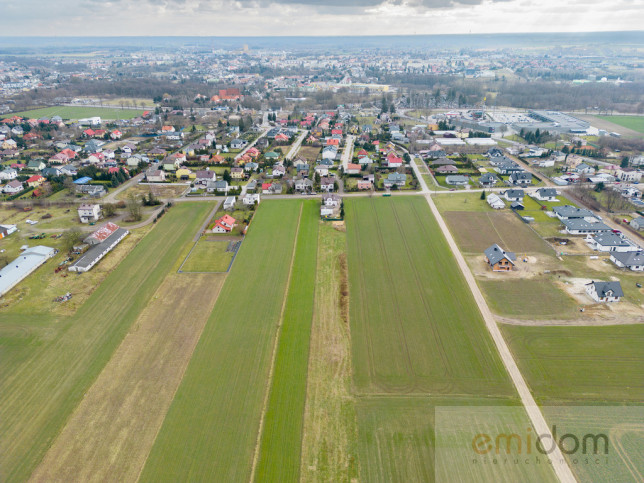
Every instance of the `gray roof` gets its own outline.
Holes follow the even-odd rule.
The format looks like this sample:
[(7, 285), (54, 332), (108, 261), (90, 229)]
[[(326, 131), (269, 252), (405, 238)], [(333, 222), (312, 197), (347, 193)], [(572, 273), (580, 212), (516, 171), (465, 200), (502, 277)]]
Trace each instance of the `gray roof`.
[(642, 251), (632, 252), (612, 252), (611, 256), (620, 262), (627, 267), (637, 265), (641, 266), (644, 265), (644, 252)]
[(28, 275), (37, 267), (43, 263), (57, 251), (53, 248), (45, 246), (35, 246), (25, 250), (14, 260), (0, 270), (0, 295), (4, 294)]
[(603, 246), (607, 246), (628, 247), (633, 245), (618, 235), (611, 232), (606, 232), (608, 233), (599, 234), (593, 237), (594, 241)]
[(494, 244), (484, 251), (485, 256), (488, 258), (490, 264), (493, 265), (501, 260), (506, 258), (514, 264), (514, 260), (516, 260), (516, 257), (514, 253), (504, 251), (498, 244)]
[(515, 172), (517, 173), (513, 173), (509, 176), (513, 179), (522, 179), (531, 180), (532, 178), (532, 174), (528, 172)]
[(586, 209), (582, 209), (569, 205), (562, 206), (558, 206), (553, 208), (553, 212), (562, 218), (566, 218), (571, 219), (576, 218), (595, 217), (595, 215), (590, 211)]
[(557, 190), (554, 188), (541, 188), (537, 190), (538, 194), (543, 197), (553, 197), (557, 196)]
[(118, 228), (103, 241), (97, 244), (93, 245), (74, 262), (70, 267), (79, 267), (84, 269), (93, 265), (96, 261), (104, 256), (107, 252), (111, 250), (111, 246), (118, 240), (122, 238), (130, 232), (126, 229), (122, 228)]
[[(619, 281), (611, 281), (607, 282), (599, 281), (594, 281), (589, 284), (593, 284), (595, 287), (595, 289), (600, 298), (607, 296), (623, 297), (624, 295), (621, 285)], [(613, 294), (609, 294), (610, 291)]]
[(526, 195), (522, 189), (509, 189), (504, 193), (506, 197), (515, 198), (522, 198)]
[(461, 175), (449, 175), (451, 176), (446, 176), (445, 182), (448, 184), (461, 184), (459, 183), (467, 184), (468, 180), (469, 179), (465, 176)]
[(608, 232), (612, 231), (611, 228), (602, 222), (589, 222), (581, 218), (562, 219), (562, 223), (570, 230), (591, 230), (595, 232)]
[(455, 165), (456, 163), (454, 160), (443, 157), (441, 157), (431, 162), (432, 165)]
[(401, 173), (390, 173), (387, 179), (390, 181), (396, 182), (399, 181), (406, 181), (406, 175), (405, 175)]
[(498, 181), (498, 177), (495, 174), (491, 173), (483, 173), (479, 179), (480, 184), (481, 183), (487, 183), (494, 182)]

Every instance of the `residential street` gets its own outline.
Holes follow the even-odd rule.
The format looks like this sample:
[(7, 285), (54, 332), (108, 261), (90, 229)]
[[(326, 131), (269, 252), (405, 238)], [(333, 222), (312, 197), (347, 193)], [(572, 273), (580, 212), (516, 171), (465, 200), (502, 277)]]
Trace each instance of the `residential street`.
[(346, 144), (341, 156), (341, 164), (345, 172), (350, 161), (351, 163), (353, 152), (353, 144), (355, 139), (355, 135), (346, 135)]
[(297, 154), (304, 139), (308, 133), (305, 129), (304, 131), (302, 131), (300, 135), (291, 148), (285, 157), (288, 160), (290, 160)]

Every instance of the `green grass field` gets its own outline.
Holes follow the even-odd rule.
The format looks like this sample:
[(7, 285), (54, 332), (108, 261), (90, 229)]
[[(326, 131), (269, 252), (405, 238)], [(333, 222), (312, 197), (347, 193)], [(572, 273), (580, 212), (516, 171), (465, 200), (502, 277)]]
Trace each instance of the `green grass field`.
[(184, 272), (223, 272), (227, 271), (233, 258), (234, 253), (230, 251), (226, 251), (229, 244), (229, 241), (213, 241), (201, 239), (194, 247), (180, 270)]
[(317, 263), (317, 252), (319, 220), (318, 202), (312, 200), (304, 202), (296, 246), (295, 255), (275, 360), (272, 381), (261, 439), (259, 458), (255, 476), (255, 481), (295, 482), (299, 481), (304, 409), (306, 396), (309, 352), (309, 343), (311, 336)]
[(0, 481), (23, 481), (27, 479), (73, 410), (97, 376), (174, 263), (181, 249), (196, 232), (212, 206), (207, 203), (184, 203), (172, 208), (119, 266), (112, 272), (73, 317), (54, 318), (34, 307), (32, 313), (5, 313), (0, 321), (0, 351), (3, 369), (0, 374)]
[(612, 115), (614, 116), (596, 116), (599, 118), (613, 123), (644, 134), (644, 116)]
[(486, 280), (478, 281), (490, 308), (497, 314), (510, 317), (523, 318), (543, 318), (561, 319), (572, 318), (578, 315), (576, 311), (579, 304), (562, 290), (554, 284), (551, 279), (538, 279)]
[(510, 395), (514, 393), (469, 289), (425, 200), (420, 197), (352, 199), (346, 201), (352, 337), (355, 387), (359, 393), (485, 394)]
[(619, 403), (640, 403), (644, 398), (644, 358), (641, 351), (644, 346), (644, 325), (607, 326), (603, 327), (530, 327), (503, 325), (502, 330), (522, 373), (529, 384), (538, 402), (546, 404), (556, 404), (560, 402), (609, 401)]
[(272, 353), (283, 304), (292, 257), (301, 203), (289, 201), (276, 200), (261, 204), (201, 337), (141, 475), (141, 481), (173, 481), (187, 479), (194, 481), (249, 481), (269, 373)]
[(111, 120), (130, 119), (143, 115), (144, 109), (124, 109), (105, 107), (84, 107), (62, 106), (49, 107), (13, 113), (3, 114), (0, 118), (4, 118), (18, 116), (29, 119), (44, 117), (52, 117), (57, 115), (66, 120), (76, 120), (84, 118), (98, 116), (105, 120)]
[(450, 211), (463, 211), (486, 212), (492, 212), (494, 211), (485, 200), (480, 200), (480, 193), (451, 193), (449, 194), (443, 194), (433, 197), (436, 206), (441, 214)]

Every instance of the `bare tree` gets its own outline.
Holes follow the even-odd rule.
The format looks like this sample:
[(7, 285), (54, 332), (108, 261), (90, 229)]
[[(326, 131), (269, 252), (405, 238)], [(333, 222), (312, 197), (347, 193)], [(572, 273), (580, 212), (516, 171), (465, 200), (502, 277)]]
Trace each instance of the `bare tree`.
[(132, 192), (128, 197), (126, 206), (130, 216), (130, 220), (134, 221), (138, 221), (142, 219), (141, 207), (141, 203)]

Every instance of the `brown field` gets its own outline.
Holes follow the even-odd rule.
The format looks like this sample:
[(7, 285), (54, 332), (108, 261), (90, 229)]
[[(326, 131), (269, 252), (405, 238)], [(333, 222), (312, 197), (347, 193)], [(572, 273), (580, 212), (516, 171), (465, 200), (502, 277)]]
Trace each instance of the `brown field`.
[(155, 197), (163, 199), (176, 198), (180, 196), (189, 187), (185, 184), (169, 185), (153, 185), (155, 184), (143, 185), (138, 184), (124, 190), (116, 195), (117, 200), (127, 200), (130, 195), (133, 194), (138, 197), (147, 196), (150, 191), (152, 192)]
[(535, 253), (554, 254), (548, 245), (512, 213), (486, 212), (450, 212), (444, 213), (445, 219), (460, 248), (467, 253), (480, 253), (494, 243), (498, 243), (502, 248), (519, 254), (528, 253)]
[(316, 161), (321, 151), (321, 147), (317, 147), (302, 145), (299, 150), (297, 154), (302, 157), (307, 159), (310, 163)]
[[(32, 476), (31, 481), (136, 481), (154, 441), (223, 283), (225, 277), (215, 274), (173, 274), (168, 275), (95, 382), (88, 391)], [(184, 317), (189, 310), (191, 317)]]
[(343, 317), (341, 287), (346, 284), (346, 265), (341, 257), (346, 252), (346, 237), (343, 226), (324, 224), (319, 228), (318, 261), (314, 314), (311, 335), (307, 389), (307, 401), (305, 409), (301, 467), (301, 480), (306, 482), (339, 481), (350, 481), (358, 477), (357, 454), (357, 424), (354, 406), (355, 400), (351, 393), (351, 352), (349, 328)]

